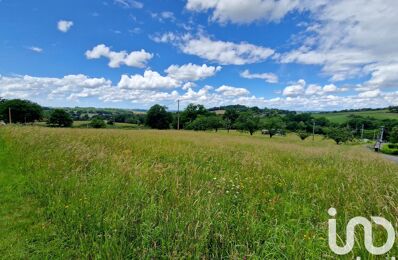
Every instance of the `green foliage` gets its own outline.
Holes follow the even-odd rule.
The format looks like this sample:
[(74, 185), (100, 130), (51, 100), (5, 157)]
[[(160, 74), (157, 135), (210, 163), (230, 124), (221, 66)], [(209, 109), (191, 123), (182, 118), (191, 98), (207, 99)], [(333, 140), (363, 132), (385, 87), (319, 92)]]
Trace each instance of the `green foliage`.
[(156, 105), (152, 106), (147, 113), (146, 118), (146, 125), (154, 129), (169, 129), (172, 122), (172, 117), (171, 113), (167, 112), (166, 108), (167, 107), (156, 104)]
[(235, 128), (241, 131), (246, 131), (250, 133), (250, 135), (251, 135), (260, 129), (260, 120), (258, 116), (256, 115), (251, 111), (247, 111), (245, 112), (241, 112), (235, 123)]
[(238, 110), (232, 108), (228, 108), (230, 109), (225, 110), (225, 112), (223, 116), (224, 121), (228, 131), (233, 127), (235, 123), (239, 116), (239, 114)]
[(327, 137), (334, 140), (338, 145), (342, 143), (345, 143), (353, 140), (354, 138), (352, 132), (346, 128), (329, 128), (327, 131)]
[(69, 113), (62, 109), (56, 109), (52, 111), (48, 119), (47, 123), (49, 126), (58, 127), (71, 127), (73, 123), (73, 120)]
[(398, 113), (398, 106), (390, 106), (389, 109), (390, 112), (393, 113)]
[(383, 153), (391, 155), (398, 155), (398, 145), (393, 145), (389, 144), (387, 145), (383, 145), (381, 151)]
[(180, 124), (183, 128), (192, 122), (199, 116), (207, 116), (211, 113), (202, 105), (196, 104), (189, 104), (184, 111), (181, 112), (180, 119)]
[(296, 133), (302, 141), (303, 141), (309, 137), (310, 136), (312, 135), (310, 133), (303, 130), (300, 130), (296, 132)]
[(0, 104), (0, 118), (5, 121), (9, 123), (9, 108), (11, 108), (11, 113), (12, 123), (29, 123), (34, 122), (41, 119), (43, 114), (43, 110), (42, 107), (35, 103), (27, 100), (14, 99), (12, 100), (3, 100)]
[(208, 116), (199, 115), (195, 120), (186, 126), (186, 129), (191, 130), (200, 131), (204, 131), (212, 129), (216, 131), (216, 132), (225, 125), (224, 121), (220, 117), (216, 115), (212, 115)]
[(273, 116), (275, 117), (269, 117), (265, 118), (261, 121), (261, 125), (263, 129), (267, 130), (267, 132), (271, 139), (274, 135), (275, 135), (279, 133), (284, 133), (285, 125), (285, 124), (282, 118), (277, 116)]
[(392, 143), (398, 143), (398, 127), (394, 127), (390, 133), (389, 141)]
[(90, 122), (90, 126), (93, 128), (98, 128), (96, 129), (102, 128), (106, 128), (106, 125), (103, 119), (99, 118), (95, 117), (97, 118), (93, 118)]

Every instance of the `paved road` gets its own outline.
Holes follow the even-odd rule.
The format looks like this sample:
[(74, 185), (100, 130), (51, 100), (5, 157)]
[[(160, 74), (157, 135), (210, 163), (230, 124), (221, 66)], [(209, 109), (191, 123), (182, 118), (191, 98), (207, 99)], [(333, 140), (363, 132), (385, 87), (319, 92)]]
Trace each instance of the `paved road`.
[(398, 164), (398, 156), (394, 156), (383, 154), (382, 155), (382, 156)]

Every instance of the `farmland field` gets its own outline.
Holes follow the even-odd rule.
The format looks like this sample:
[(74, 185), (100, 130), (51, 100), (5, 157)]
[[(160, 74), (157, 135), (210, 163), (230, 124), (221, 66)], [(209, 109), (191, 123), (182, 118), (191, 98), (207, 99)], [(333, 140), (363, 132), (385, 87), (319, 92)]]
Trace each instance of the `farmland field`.
[[(384, 159), (360, 146), (338, 145), (320, 138), (303, 142), (295, 136), (268, 138), (260, 135), (250, 136), (243, 133), (136, 130), (53, 129), (40, 127), (0, 127), (0, 201), (2, 205), (0, 212), (0, 255), (6, 258), (214, 258), (310, 259), (335, 258), (328, 246), (328, 208), (337, 208), (338, 232), (345, 242), (344, 228), (350, 218), (357, 216), (382, 216), (396, 224), (398, 213), (398, 165)], [(363, 245), (363, 234), (358, 232), (358, 245), (348, 257), (361, 256), (365, 258), (369, 255)], [(384, 242), (384, 233), (375, 231), (375, 244)], [(389, 254), (398, 256), (398, 251), (395, 246)]]
[(368, 111), (350, 112), (346, 112), (324, 113), (313, 113), (314, 118), (315, 117), (325, 117), (331, 121), (337, 123), (343, 123), (347, 121), (350, 115), (354, 115), (366, 117), (370, 117), (382, 120), (385, 119), (393, 119), (398, 120), (398, 113), (391, 113), (387, 110), (378, 110), (376, 111)]

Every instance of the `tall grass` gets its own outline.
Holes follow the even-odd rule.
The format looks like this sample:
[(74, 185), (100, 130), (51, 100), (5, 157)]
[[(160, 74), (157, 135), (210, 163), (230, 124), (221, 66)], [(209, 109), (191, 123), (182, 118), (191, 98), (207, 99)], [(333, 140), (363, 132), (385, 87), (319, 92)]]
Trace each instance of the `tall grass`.
[[(203, 133), (167, 131), (142, 131), (67, 129), (50, 129), (38, 127), (15, 127), (0, 129), (3, 154), (9, 159), (1, 162), (12, 165), (12, 174), (24, 179), (24, 198), (35, 200), (35, 214), (31, 214), (34, 232), (23, 233), (27, 248), (26, 257), (67, 258), (239, 258), (250, 257), (272, 259), (315, 259), (336, 257), (327, 246), (329, 207), (337, 208), (339, 233), (345, 241), (344, 228), (349, 219), (355, 216), (382, 216), (396, 224), (398, 213), (398, 167), (360, 147), (335, 145), (331, 142), (322, 140), (301, 142), (296, 136), (269, 139), (261, 136), (252, 137), (237, 133)], [(358, 245), (349, 257), (358, 256), (369, 257), (363, 245), (362, 234), (358, 232)], [(383, 244), (384, 234), (380, 231), (375, 234), (377, 243)], [(398, 256), (396, 246), (390, 254)]]

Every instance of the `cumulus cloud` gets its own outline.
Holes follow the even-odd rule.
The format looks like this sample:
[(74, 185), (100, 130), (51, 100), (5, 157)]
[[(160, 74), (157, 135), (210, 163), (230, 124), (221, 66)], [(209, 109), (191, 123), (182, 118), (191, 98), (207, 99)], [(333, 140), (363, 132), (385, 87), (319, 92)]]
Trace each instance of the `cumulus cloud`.
[(186, 9), (193, 11), (200, 12), (212, 10), (211, 20), (223, 23), (229, 22), (241, 24), (248, 23), (259, 20), (274, 21), (278, 21), (282, 18), (289, 12), (293, 10), (299, 6), (300, 2), (299, 0), (252, 0), (248, 1), (234, 0), (187, 0)]
[(194, 36), (187, 34), (181, 36), (169, 32), (162, 35), (153, 36), (152, 39), (156, 42), (160, 42), (164, 43), (168, 42), (173, 44), (186, 54), (194, 55), (212, 62), (216, 62), (222, 65), (240, 65), (256, 63), (264, 61), (275, 53), (275, 51), (269, 48), (255, 45), (245, 42), (236, 43), (217, 40), (212, 40), (211, 38), (202, 35)]
[(117, 87), (123, 88), (134, 89), (154, 89), (171, 88), (175, 88), (180, 86), (180, 82), (173, 78), (166, 76), (161, 76), (157, 71), (146, 70), (142, 76), (138, 74), (131, 76), (126, 75), (122, 75), (121, 79)]
[(64, 33), (68, 32), (73, 25), (74, 25), (73, 21), (60, 20), (59, 22), (58, 20), (57, 26), (58, 30)]
[(117, 68), (123, 65), (133, 67), (142, 68), (146, 67), (148, 61), (153, 58), (153, 54), (146, 52), (145, 50), (135, 51), (128, 53), (125, 51), (116, 52), (111, 50), (110, 48), (103, 44), (96, 45), (92, 50), (88, 50), (85, 54), (87, 59), (98, 59), (102, 57), (108, 58), (109, 60), (108, 66), (112, 68)]
[(207, 66), (206, 64), (200, 65), (196, 65), (191, 63), (180, 66), (176, 65), (172, 65), (167, 69), (165, 71), (168, 75), (169, 77), (182, 81), (195, 81), (200, 80), (214, 76), (217, 72), (221, 70), (223, 68), (220, 66)]
[(303, 79), (301, 79), (296, 83), (288, 86), (284, 89), (282, 93), (283, 95), (288, 97), (307, 96), (313, 96), (315, 95), (322, 96), (344, 92), (348, 91), (348, 89), (346, 88), (338, 88), (336, 85), (332, 84), (328, 84), (324, 86), (323, 87), (315, 84), (311, 84), (307, 86), (307, 82)]
[[(216, 88), (209, 86), (200, 87), (196, 90), (191, 89), (196, 85), (187, 83), (185, 89), (178, 89), (179, 83), (173, 79), (155, 72), (150, 71), (142, 75), (122, 76), (118, 84), (113, 85), (111, 81), (104, 78), (93, 78), (82, 74), (70, 75), (60, 78), (21, 76), (14, 76), (10, 77), (0, 76), (0, 96), (7, 98), (23, 98), (37, 101), (44, 105), (51, 100), (69, 100), (73, 102), (83, 101), (88, 98), (97, 100), (103, 104), (110, 102), (131, 102), (142, 107), (148, 107), (156, 103), (167, 104), (172, 108), (178, 98), (182, 101), (182, 105), (190, 103), (200, 103), (209, 107), (222, 105), (239, 104), (251, 106), (268, 107), (295, 110), (331, 110), (349, 108), (376, 107), (383, 107), (391, 105), (398, 105), (398, 92), (386, 92), (379, 90), (374, 90), (353, 95), (340, 96), (326, 92), (322, 95), (314, 94), (309, 95), (305, 94), (312, 85), (306, 86), (305, 82), (301, 80), (293, 85), (301, 87), (297, 93), (302, 93), (297, 96), (287, 96), (268, 99), (264, 97), (252, 95), (247, 89), (228, 86), (223, 86)], [(316, 92), (335, 89), (327, 85), (323, 87), (314, 87)]]
[(356, 0), (340, 1), (327, 1), (320, 5), (312, 7), (308, 4), (304, 7), (311, 12), (313, 21), (309, 23), (302, 35), (301, 46), (280, 56), (280, 61), (284, 63), (294, 63), (318, 65), (322, 67), (322, 72), (330, 77), (331, 81), (341, 81), (353, 78), (362, 78), (369, 77), (369, 79), (360, 85), (357, 90), (363, 92), (394, 87), (398, 87), (398, 44), (398, 34), (394, 33), (398, 18), (395, 11), (398, 7), (398, 2), (393, 0)]
[(217, 92), (222, 94), (226, 96), (245, 96), (250, 94), (250, 93), (247, 89), (243, 88), (240, 88), (223, 85), (215, 90)]
[(241, 74), (240, 73), (241, 77), (249, 79), (260, 79), (264, 80), (268, 83), (278, 83), (278, 76), (272, 73), (250, 73), (250, 71), (249, 70), (245, 70)]

